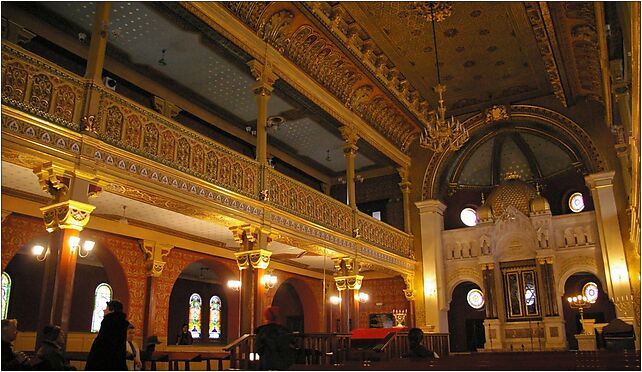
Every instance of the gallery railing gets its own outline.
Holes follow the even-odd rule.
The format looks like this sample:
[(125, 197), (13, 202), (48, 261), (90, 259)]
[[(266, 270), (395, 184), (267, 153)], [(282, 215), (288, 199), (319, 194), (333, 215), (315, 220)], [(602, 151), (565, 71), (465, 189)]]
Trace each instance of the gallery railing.
[[(90, 82), (9, 42), (2, 42), (2, 103), (7, 106), (72, 130), (96, 137), (104, 142), (134, 154), (191, 175), (215, 185), (267, 204), (349, 237), (360, 237), (362, 241), (385, 251), (413, 259), (412, 236), (396, 229), (363, 213), (354, 214), (350, 207), (333, 198), (268, 168), (263, 173), (257, 162), (224, 146), (209, 138), (196, 132), (173, 120), (122, 96), (116, 92)], [(132, 169), (130, 164), (128, 172), (141, 172), (141, 169)], [(36, 136), (41, 134), (28, 131), (27, 136)], [(90, 97), (93, 108), (88, 110)], [(266, 190), (259, 190), (261, 183)]]

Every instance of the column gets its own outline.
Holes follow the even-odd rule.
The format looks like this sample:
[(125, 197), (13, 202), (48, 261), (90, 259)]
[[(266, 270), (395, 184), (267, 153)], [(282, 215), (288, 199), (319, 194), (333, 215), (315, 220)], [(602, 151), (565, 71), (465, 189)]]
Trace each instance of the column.
[(408, 178), (409, 174), (407, 166), (398, 168), (398, 172), (401, 178), (401, 182), (399, 184), (402, 194), (403, 201), (404, 219), (404, 232), (411, 234), (410, 221), (410, 200), (411, 184)]
[(445, 273), (444, 268), (442, 239), (443, 223), (443, 213), (446, 206), (438, 200), (426, 200), (416, 203), (420, 214), (422, 256), (425, 312), (426, 317), (423, 321), (427, 328), (436, 332), (448, 333), (448, 320), (447, 313)]
[(552, 316), (558, 316), (557, 297), (553, 274), (553, 257), (538, 257), (537, 260), (538, 267), (537, 268), (541, 282), (541, 286), (540, 287), (543, 292), (541, 296), (543, 315), (547, 317)]
[(494, 276), (495, 265), (492, 261), (481, 265), (483, 282), (483, 290), (485, 299), (485, 303), (486, 319), (498, 319), (497, 306), (495, 286), (495, 274)]
[(264, 65), (255, 59), (247, 63), (252, 73), (256, 80), (255, 84), (252, 86), (252, 90), (255, 95), (257, 103), (257, 125), (256, 130), (257, 134), (256, 155), (256, 159), (262, 166), (267, 165), (267, 129), (268, 103), (273, 87), (274, 82), (278, 79), (277, 75), (272, 71), (271, 64), (267, 60)]
[(102, 74), (105, 56), (106, 47), (108, 39), (108, 28), (110, 19), (112, 3), (108, 1), (106, 2), (98, 2), (96, 6), (96, 13), (95, 15), (86, 67), (85, 78), (93, 81), (93, 83), (98, 84), (102, 82)]
[(90, 80), (87, 98), (84, 104), (82, 123), (82, 130), (88, 134), (92, 135), (96, 133), (98, 129), (96, 126), (95, 119), (98, 111), (100, 100), (100, 93), (92, 86), (101, 86), (106, 49), (108, 38), (108, 27), (110, 20), (112, 2), (98, 2), (96, 6), (96, 14), (95, 14), (85, 74), (85, 78)]
[(271, 252), (265, 249), (270, 240), (269, 232), (250, 225), (243, 225), (241, 226), (231, 227), (235, 240), (240, 246), (239, 252), (235, 253), (237, 264), (241, 273), (240, 316), (240, 335), (253, 333), (256, 326), (263, 323), (262, 312), (264, 309), (263, 298), (265, 294), (263, 288), (260, 283), (260, 276), (269, 265)]
[(595, 208), (595, 212), (606, 280), (606, 287), (610, 298), (615, 304), (617, 317), (633, 325), (636, 332), (636, 344), (639, 349), (640, 331), (634, 320), (634, 312), (637, 311), (634, 307), (633, 295), (631, 289), (628, 267), (626, 262), (613, 187), (614, 171), (609, 171), (589, 175), (585, 177), (586, 183), (590, 188)]
[(343, 148), (346, 161), (346, 185), (347, 189), (348, 203), (354, 211), (357, 209), (356, 202), (355, 177), (355, 166), (354, 162), (358, 148), (356, 144), (359, 138), (355, 128), (344, 126), (340, 128), (341, 134), (345, 142)]
[[(40, 344), (42, 337), (41, 331), (46, 324), (59, 324), (64, 331), (68, 333), (77, 256), (81, 248), (72, 244), (70, 238), (78, 238), (80, 233), (89, 221), (90, 215), (95, 207), (85, 203), (88, 197), (89, 183), (84, 180), (67, 175), (51, 163), (48, 163), (34, 170), (43, 189), (51, 193), (55, 200), (49, 205), (41, 208), (46, 229), (50, 233), (45, 264), (37, 327), (38, 332), (36, 346)], [(71, 197), (82, 200), (72, 200)]]
[(353, 329), (358, 327), (359, 315), (359, 307), (358, 294), (362, 284), (363, 276), (358, 274), (359, 270), (358, 264), (355, 259), (348, 257), (338, 257), (333, 259), (335, 266), (335, 272), (336, 276), (334, 278), (336, 286), (341, 298), (340, 309), (340, 328), (336, 332), (344, 333), (348, 333)]
[[(166, 309), (158, 309), (156, 299), (165, 294), (159, 293), (158, 281), (163, 271), (165, 264), (165, 259), (173, 248), (173, 244), (159, 243), (149, 240), (144, 240), (142, 243), (145, 260), (146, 273), (147, 277), (146, 284), (147, 285), (145, 307), (145, 322), (143, 332), (143, 339), (146, 340), (149, 336), (156, 335), (154, 327), (154, 320), (158, 311), (166, 311)], [(175, 335), (168, 335), (169, 338)], [(171, 342), (175, 340), (167, 340)]]

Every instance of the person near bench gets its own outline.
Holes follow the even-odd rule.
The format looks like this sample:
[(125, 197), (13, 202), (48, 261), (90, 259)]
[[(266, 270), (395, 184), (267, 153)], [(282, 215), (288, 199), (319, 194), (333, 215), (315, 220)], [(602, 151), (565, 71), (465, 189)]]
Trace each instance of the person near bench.
[(411, 328), (408, 333), (409, 351), (401, 356), (404, 358), (433, 358), (438, 357), (434, 352), (429, 350), (424, 346), (422, 345), (423, 339), (423, 331), (418, 328)]
[(62, 347), (65, 341), (65, 334), (61, 327), (54, 325), (46, 325), (43, 330), (43, 340), (41, 345), (36, 354), (36, 361), (34, 364), (34, 370), (54, 370), (59, 371), (72, 370), (76, 370), (76, 368), (70, 365), (64, 356)]

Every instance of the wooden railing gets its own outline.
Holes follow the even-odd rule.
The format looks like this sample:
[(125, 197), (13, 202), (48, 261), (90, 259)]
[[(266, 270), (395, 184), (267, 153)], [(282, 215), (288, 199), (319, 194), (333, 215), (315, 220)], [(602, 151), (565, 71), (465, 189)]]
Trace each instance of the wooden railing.
[(412, 244), (412, 236), (374, 218), (366, 214), (359, 212), (357, 216), (357, 227), (362, 240), (379, 247), (387, 251), (395, 253), (404, 257), (414, 259), (414, 250)]
[[(388, 335), (388, 336), (380, 346), (374, 351), (382, 353), (384, 359), (389, 360), (392, 358), (398, 358), (409, 352), (408, 332), (396, 332)], [(447, 357), (449, 354), (449, 334), (445, 333), (425, 333), (424, 335), (423, 344), (428, 350), (436, 352), (441, 357)]]
[[(342, 238), (360, 236), (364, 243), (413, 260), (412, 236), (360, 212), (356, 217), (349, 206), (303, 184), (268, 168), (263, 173), (258, 162), (232, 150), (156, 112), (101, 86), (97, 85), (13, 44), (2, 41), (2, 101), (5, 105), (77, 132), (91, 133), (104, 142), (126, 151), (193, 176), (219, 187), (255, 200), (257, 205), (265, 203), (339, 233)], [(165, 183), (168, 187), (189, 188), (185, 182), (174, 182), (161, 175), (155, 178), (156, 173), (147, 174), (147, 169), (127, 159), (101, 158), (99, 153), (95, 160), (119, 167), (131, 174), (135, 173), (156, 182)], [(41, 127), (26, 125), (24, 129), (6, 122), (7, 129), (45, 144), (65, 148), (71, 146), (63, 137), (53, 138)], [(87, 113), (84, 107), (89, 98), (99, 103)], [(79, 142), (70, 149), (77, 154), (81, 151)], [(264, 176), (263, 188), (267, 189), (267, 195), (258, 189)], [(383, 252), (373, 256), (369, 253), (363, 254), (377, 260)]]
[[(254, 334), (245, 334), (239, 338), (223, 348), (223, 350), (230, 353), (230, 368), (239, 369), (255, 369), (257, 366), (250, 362), (250, 353), (254, 353)], [(252, 356), (252, 361), (255, 359)]]

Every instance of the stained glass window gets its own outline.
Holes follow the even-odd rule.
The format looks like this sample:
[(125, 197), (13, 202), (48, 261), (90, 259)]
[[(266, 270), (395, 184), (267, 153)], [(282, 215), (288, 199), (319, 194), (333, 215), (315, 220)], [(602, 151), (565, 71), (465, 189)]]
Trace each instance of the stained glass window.
[(580, 212), (584, 209), (585, 205), (583, 200), (583, 196), (581, 193), (577, 192), (571, 195), (569, 199), (569, 206), (571, 210), (572, 211), (576, 213)]
[(484, 305), (484, 299), (482, 291), (478, 289), (473, 289), (468, 292), (467, 297), (467, 301), (470, 306), (475, 309), (481, 309)]
[(535, 273), (532, 271), (527, 271), (522, 273), (523, 277), (524, 287), (524, 295), (525, 299), (526, 315), (537, 315), (538, 313), (537, 298), (536, 294)]
[[(587, 282), (583, 287), (582, 294), (586, 297), (588, 302), (592, 303), (596, 303), (599, 293), (599, 291), (596, 283), (592, 282)], [(3, 283), (3, 289), (4, 287), (4, 281)]]
[(221, 334), (221, 299), (217, 296), (212, 296), (209, 303), (210, 307), (209, 322), (209, 339), (216, 339), (220, 338)]
[(2, 319), (6, 319), (7, 317), (9, 301), (10, 297), (11, 287), (11, 278), (6, 272), (2, 272), (2, 280), (1, 284), (2, 288), (2, 300), (1, 304), (2, 308)]
[(105, 283), (101, 283), (96, 287), (95, 294), (94, 311), (93, 311), (91, 327), (91, 332), (95, 333), (99, 331), (101, 326), (101, 323), (104, 317), (104, 310), (107, 306), (107, 302), (111, 301), (113, 293), (112, 289), (109, 284)]
[(189, 320), (188, 322), (189, 326), (189, 330), (191, 333), (193, 338), (200, 338), (201, 332), (201, 315), (202, 301), (200, 295), (195, 293), (190, 296), (189, 301)]
[(519, 318), (534, 317), (540, 315), (540, 307), (538, 297), (537, 273), (530, 265), (518, 265), (508, 262), (503, 270), (504, 280), (504, 286), (507, 314), (509, 318)]

